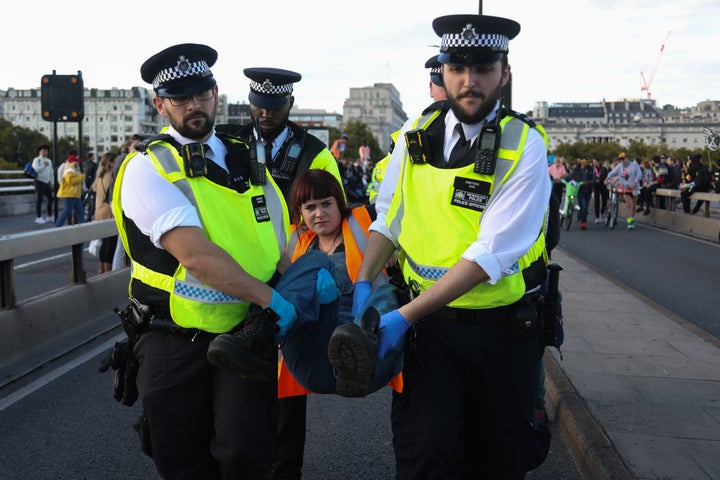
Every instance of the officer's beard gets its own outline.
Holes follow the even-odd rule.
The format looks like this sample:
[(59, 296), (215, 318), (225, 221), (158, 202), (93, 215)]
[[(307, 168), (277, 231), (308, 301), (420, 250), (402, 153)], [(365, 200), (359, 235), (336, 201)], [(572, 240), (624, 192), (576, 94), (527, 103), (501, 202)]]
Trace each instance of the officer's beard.
[(485, 97), (477, 111), (475, 113), (467, 111), (459, 102), (460, 97), (448, 95), (447, 99), (450, 106), (455, 115), (462, 123), (469, 124), (475, 124), (480, 122), (488, 116), (494, 109), (502, 93), (502, 78), (501, 78), (496, 88)]
[(261, 125), (262, 136), (266, 143), (269, 143), (279, 136), (281, 132), (285, 129), (287, 124), (289, 120), (289, 109), (282, 119), (278, 122), (276, 126), (271, 128), (266, 129)]
[(186, 138), (198, 140), (209, 136), (213, 129), (215, 121), (215, 113), (209, 114), (198, 110), (182, 119), (182, 122), (177, 125), (173, 125), (173, 128), (181, 135)]

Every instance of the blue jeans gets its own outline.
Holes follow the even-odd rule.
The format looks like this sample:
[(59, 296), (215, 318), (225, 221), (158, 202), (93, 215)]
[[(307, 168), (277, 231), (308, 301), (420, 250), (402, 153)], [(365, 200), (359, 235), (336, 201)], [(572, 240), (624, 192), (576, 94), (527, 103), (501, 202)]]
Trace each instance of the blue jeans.
[(580, 208), (579, 214), (580, 222), (587, 222), (588, 211), (590, 198), (592, 192), (589, 188), (587, 189), (583, 189), (581, 188), (577, 196), (578, 205)]
[[(339, 315), (338, 301), (325, 305), (320, 305), (315, 298), (316, 294), (315, 287), (318, 269), (324, 268), (332, 272), (332, 262), (326, 254), (316, 250), (310, 250), (296, 260), (282, 276), (275, 288), (285, 299), (295, 305), (298, 319), (291, 329), (282, 348), (282, 353), (289, 371), (302, 386), (316, 393), (332, 394), (336, 393), (336, 377), (327, 353), (329, 340), (334, 330), (342, 321)], [(377, 359), (374, 373), (367, 393), (376, 391), (384, 386), (403, 369), (403, 350), (389, 352), (383, 359)], [(376, 308), (382, 314), (399, 307), (391, 285), (383, 285), (372, 292), (367, 304)]]
[(64, 209), (60, 214), (55, 224), (56, 227), (61, 227), (74, 210), (76, 217), (78, 223), (85, 223), (84, 213), (84, 209), (83, 204), (81, 198), (65, 198)]

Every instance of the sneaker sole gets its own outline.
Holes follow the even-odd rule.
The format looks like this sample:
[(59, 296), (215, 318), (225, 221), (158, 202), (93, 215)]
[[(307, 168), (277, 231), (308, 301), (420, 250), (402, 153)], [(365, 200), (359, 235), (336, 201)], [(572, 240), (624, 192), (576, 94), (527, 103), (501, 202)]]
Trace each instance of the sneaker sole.
[(207, 356), (208, 360), (213, 366), (234, 372), (247, 379), (268, 383), (277, 379), (277, 364), (273, 362), (268, 362), (257, 358), (242, 349), (238, 349), (236, 345), (226, 339), (222, 334), (211, 341), (208, 347)]
[(336, 384), (336, 391), (341, 396), (354, 398), (366, 396), (368, 388), (374, 369), (375, 359), (368, 347), (364, 332), (356, 324), (345, 324), (337, 327), (331, 336), (328, 346), (328, 359), (338, 373)]

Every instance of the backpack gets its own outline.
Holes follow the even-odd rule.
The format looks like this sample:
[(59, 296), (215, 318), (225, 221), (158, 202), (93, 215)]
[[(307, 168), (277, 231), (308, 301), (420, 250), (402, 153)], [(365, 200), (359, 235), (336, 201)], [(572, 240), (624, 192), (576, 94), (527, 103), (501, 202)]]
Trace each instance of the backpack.
[(699, 171), (697, 177), (695, 190), (701, 192), (709, 191), (712, 185), (712, 174), (707, 167), (703, 166)]
[(35, 179), (37, 178), (37, 173), (35, 169), (33, 168), (32, 163), (28, 162), (25, 166), (23, 171), (24, 175), (28, 178)]

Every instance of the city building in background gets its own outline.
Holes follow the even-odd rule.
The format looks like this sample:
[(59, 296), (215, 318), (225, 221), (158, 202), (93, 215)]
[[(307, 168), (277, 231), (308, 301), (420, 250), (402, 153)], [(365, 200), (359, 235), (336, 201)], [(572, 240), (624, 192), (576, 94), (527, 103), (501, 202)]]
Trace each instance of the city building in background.
[(398, 90), (390, 83), (376, 83), (372, 87), (350, 88), (349, 98), (345, 100), (343, 110), (343, 121), (356, 120), (366, 124), (378, 143), (381, 151), (387, 151), (390, 146), (390, 134), (401, 128), (407, 119), (407, 115), (404, 111)]
[(531, 116), (543, 125), (549, 137), (549, 150), (553, 150), (562, 143), (571, 144), (578, 142), (594, 143), (599, 142), (616, 142), (623, 146), (629, 146), (631, 140), (658, 147), (664, 145), (671, 149), (685, 148), (692, 149), (702, 149), (705, 145), (703, 126), (714, 128), (720, 127), (720, 101), (703, 101), (693, 107), (680, 109), (670, 105), (658, 108), (654, 99), (624, 99), (612, 101), (603, 101), (595, 103), (559, 103), (537, 102)]
[[(107, 90), (88, 88), (84, 88), (84, 117), (82, 121), (82, 135), (89, 140), (88, 148), (98, 156), (108, 151), (118, 150), (127, 139), (134, 134), (152, 135), (168, 124), (165, 118), (158, 114), (152, 103), (153, 91), (142, 87), (133, 87), (128, 89), (119, 89), (115, 88)], [(41, 113), (41, 92), (40, 88), (20, 90), (11, 88), (0, 94), (2, 101), (2, 118), (15, 125), (37, 131), (49, 138), (53, 137), (53, 123), (43, 119)], [(77, 139), (79, 131), (78, 122), (57, 122), (57, 137)], [(218, 123), (223, 122), (227, 112), (225, 95), (219, 98)]]
[[(703, 126), (720, 131), (720, 101), (703, 100), (693, 107), (677, 108), (671, 105), (658, 106), (655, 99), (641, 99), (636, 98), (595, 102), (561, 103), (537, 102), (530, 115), (545, 127), (548, 134), (550, 152), (562, 143), (570, 144), (578, 142), (616, 142), (626, 147), (633, 141), (671, 148), (703, 149), (704, 144)], [(117, 148), (133, 133), (154, 134), (168, 124), (152, 105), (153, 91), (142, 87), (133, 87), (128, 89), (84, 89), (84, 115), (82, 126), (83, 136), (91, 142), (87, 147), (97, 155)], [(366, 124), (383, 152), (389, 148), (390, 134), (400, 128), (408, 118), (403, 108), (399, 91), (391, 83), (377, 83), (370, 87), (350, 88), (348, 97), (343, 104), (343, 115), (310, 108), (306, 109), (293, 108), (290, 113), (290, 120), (311, 130), (325, 132), (332, 128), (342, 131), (347, 122), (353, 120)], [(41, 118), (41, 88), (23, 90), (10, 88), (6, 91), (0, 90), (0, 117), (15, 125), (37, 131), (52, 139), (53, 124)], [(248, 103), (228, 104), (226, 95), (220, 95), (216, 123), (244, 124), (250, 121), (250, 108)], [(58, 137), (77, 138), (79, 124), (72, 122), (57, 122)]]

